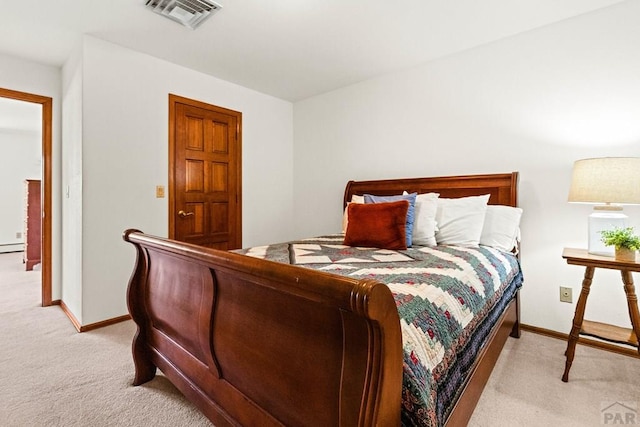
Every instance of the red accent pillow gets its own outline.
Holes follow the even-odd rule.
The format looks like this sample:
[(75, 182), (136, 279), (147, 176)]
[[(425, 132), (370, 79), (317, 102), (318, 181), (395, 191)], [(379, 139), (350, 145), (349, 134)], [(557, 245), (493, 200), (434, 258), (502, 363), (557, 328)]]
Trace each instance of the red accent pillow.
[(403, 250), (407, 248), (405, 231), (406, 227), (406, 218), (409, 205), (409, 201), (401, 200), (397, 202), (365, 204), (352, 203), (347, 206), (349, 219), (343, 245), (365, 247), (372, 247), (384, 249)]

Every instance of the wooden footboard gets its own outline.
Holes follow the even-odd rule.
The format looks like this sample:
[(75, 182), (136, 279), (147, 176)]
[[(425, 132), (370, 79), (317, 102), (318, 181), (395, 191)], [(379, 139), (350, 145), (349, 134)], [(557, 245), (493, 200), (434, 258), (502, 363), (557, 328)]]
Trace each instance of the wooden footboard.
[(158, 367), (186, 397), (197, 405), (216, 426), (374, 426), (399, 426), (402, 377), (402, 343), (398, 313), (390, 290), (382, 284), (369, 280), (357, 280), (149, 236), (135, 230), (127, 230), (122, 238), (136, 247), (138, 260), (128, 288), (129, 311), (138, 328), (133, 344), (136, 385), (152, 380)]

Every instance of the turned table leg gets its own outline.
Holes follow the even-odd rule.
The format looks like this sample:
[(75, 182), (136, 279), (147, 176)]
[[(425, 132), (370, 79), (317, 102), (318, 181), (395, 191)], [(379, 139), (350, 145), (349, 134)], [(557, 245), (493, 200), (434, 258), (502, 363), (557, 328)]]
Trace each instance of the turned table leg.
[(575, 349), (579, 336), (582, 325), (587, 299), (589, 294), (595, 268), (587, 265), (582, 284), (582, 289), (578, 300), (571, 330), (569, 336), (567, 349), (565, 353), (566, 357), (566, 361), (564, 373), (562, 377), (562, 382), (568, 382), (568, 376), (573, 360), (575, 353)]
[(631, 272), (627, 270), (622, 270), (621, 273), (627, 300), (629, 314), (633, 330), (636, 336), (636, 340), (639, 344), (637, 348), (638, 353), (640, 354), (640, 316), (636, 294)]

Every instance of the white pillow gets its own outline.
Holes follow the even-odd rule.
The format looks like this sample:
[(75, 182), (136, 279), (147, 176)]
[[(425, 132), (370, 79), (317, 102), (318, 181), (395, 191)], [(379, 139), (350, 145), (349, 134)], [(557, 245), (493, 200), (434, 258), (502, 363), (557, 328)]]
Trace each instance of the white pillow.
[(519, 238), (519, 226), (523, 210), (520, 208), (501, 205), (489, 205), (487, 207), (484, 224), (479, 244), (493, 247), (502, 251), (509, 252), (515, 247)]
[(486, 210), (488, 201), (490, 196), (488, 195), (466, 197), (449, 199), (445, 198), (438, 198), (437, 201), (438, 206), (436, 216), (436, 220), (438, 229), (435, 234), (436, 240), (438, 245), (453, 245), (471, 247), (478, 247), (484, 224)]
[(347, 203), (347, 207), (346, 206), (343, 213), (342, 228), (342, 233), (346, 233), (346, 229), (348, 224), (348, 209), (347, 209), (349, 203), (358, 203), (363, 204), (365, 203), (363, 195), (352, 195), (351, 201)]
[[(436, 218), (438, 193), (425, 193), (417, 195), (416, 199), (414, 224), (413, 225), (412, 240), (414, 245), (433, 246), (437, 245), (435, 234), (437, 229)], [(406, 191), (402, 194), (408, 194)]]

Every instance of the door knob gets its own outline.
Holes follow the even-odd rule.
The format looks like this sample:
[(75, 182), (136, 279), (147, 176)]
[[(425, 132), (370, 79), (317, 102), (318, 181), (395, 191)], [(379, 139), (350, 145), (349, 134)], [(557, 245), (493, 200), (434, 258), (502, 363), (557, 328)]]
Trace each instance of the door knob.
[(178, 213), (179, 216), (183, 218), (189, 216), (194, 215), (194, 212), (186, 212), (182, 210), (181, 209)]

